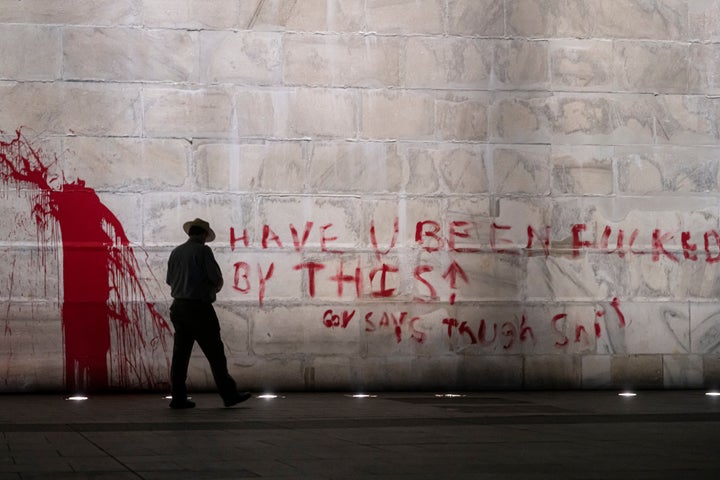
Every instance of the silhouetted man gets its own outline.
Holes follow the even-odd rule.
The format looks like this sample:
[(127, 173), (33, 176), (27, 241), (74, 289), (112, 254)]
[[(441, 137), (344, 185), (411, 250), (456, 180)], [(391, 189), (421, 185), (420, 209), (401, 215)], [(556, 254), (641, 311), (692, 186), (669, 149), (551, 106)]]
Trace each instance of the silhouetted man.
[(250, 398), (251, 394), (247, 392), (238, 393), (235, 381), (229, 374), (217, 316), (212, 305), (223, 285), (222, 274), (211, 250), (205, 243), (215, 239), (215, 234), (207, 221), (197, 218), (184, 224), (183, 229), (189, 236), (188, 240), (173, 250), (168, 261), (167, 283), (171, 286), (171, 294), (174, 299), (170, 309), (170, 317), (175, 329), (173, 354), (171, 368), (172, 399), (170, 403), (171, 408), (183, 409), (195, 407), (195, 403), (187, 399), (186, 380), (190, 357), (195, 341), (200, 346), (210, 365), (215, 382), (226, 407), (233, 406)]

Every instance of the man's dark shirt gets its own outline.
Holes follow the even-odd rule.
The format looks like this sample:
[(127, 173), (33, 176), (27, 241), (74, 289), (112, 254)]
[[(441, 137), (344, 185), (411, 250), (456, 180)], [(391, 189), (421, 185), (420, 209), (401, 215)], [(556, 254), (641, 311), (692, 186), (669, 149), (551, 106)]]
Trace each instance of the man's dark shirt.
[(223, 284), (221, 271), (210, 248), (206, 246), (201, 238), (191, 237), (187, 241), (174, 249), (171, 253), (168, 263), (168, 268), (166, 280), (167, 284), (171, 286), (171, 296), (176, 299), (200, 300), (211, 302), (216, 301), (216, 292), (220, 290)]

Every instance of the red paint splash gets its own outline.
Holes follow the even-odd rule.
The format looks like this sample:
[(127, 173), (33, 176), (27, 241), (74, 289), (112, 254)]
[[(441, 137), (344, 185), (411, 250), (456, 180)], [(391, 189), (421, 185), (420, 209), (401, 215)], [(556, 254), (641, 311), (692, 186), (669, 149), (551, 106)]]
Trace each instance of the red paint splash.
[(112, 212), (102, 203), (94, 190), (85, 186), (84, 180), (68, 182), (50, 175), (49, 170), (57, 159), (47, 162), (40, 149), (34, 148), (19, 129), (9, 142), (0, 141), (0, 178), (5, 185), (13, 185), (29, 198), (32, 217), (37, 227), (37, 236), (44, 266), (45, 244), (50, 242), (52, 248), (62, 244), (62, 324), (65, 358), (65, 381), (68, 391), (81, 392), (131, 388), (152, 389), (165, 382), (168, 369), (168, 343), (171, 333), (168, 323), (147, 298), (137, 259), (121, 224)]

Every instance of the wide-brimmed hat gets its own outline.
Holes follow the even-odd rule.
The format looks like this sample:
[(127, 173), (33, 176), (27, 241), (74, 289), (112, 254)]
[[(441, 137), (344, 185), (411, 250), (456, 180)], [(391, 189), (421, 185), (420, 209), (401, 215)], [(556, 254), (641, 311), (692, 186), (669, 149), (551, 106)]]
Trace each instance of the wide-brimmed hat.
[(199, 218), (194, 219), (183, 224), (183, 229), (185, 233), (189, 235), (189, 231), (191, 227), (199, 227), (207, 232), (207, 237), (206, 241), (211, 242), (216, 238), (216, 234), (211, 228), (208, 222)]

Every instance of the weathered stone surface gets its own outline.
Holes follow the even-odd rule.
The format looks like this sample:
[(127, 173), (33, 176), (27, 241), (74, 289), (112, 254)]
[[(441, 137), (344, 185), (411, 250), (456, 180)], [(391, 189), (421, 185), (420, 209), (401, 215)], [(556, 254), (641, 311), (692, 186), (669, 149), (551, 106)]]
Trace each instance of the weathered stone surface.
[(365, 14), (366, 28), (370, 31), (385, 33), (398, 33), (413, 34), (422, 33), (439, 34), (443, 32), (443, 2), (439, 0), (366, 0)]
[(305, 165), (302, 144), (295, 142), (268, 142), (260, 144), (250, 143), (246, 144), (213, 142), (207, 141), (197, 146), (193, 153), (193, 161), (198, 189), (213, 191), (219, 190), (237, 192), (303, 192), (305, 184)]
[(552, 160), (552, 190), (554, 194), (561, 195), (565, 194), (586, 195), (608, 195), (614, 193), (614, 176), (613, 163), (614, 151), (611, 147), (581, 146), (561, 146), (552, 146), (551, 156)]
[(413, 88), (432, 88), (445, 89), (449, 88), (464, 89), (473, 89), (486, 88), (492, 83), (494, 54), (497, 45), (496, 41), (459, 37), (409, 37), (405, 43), (403, 59), (403, 68), (402, 85)]
[(613, 42), (609, 40), (597, 40), (593, 39), (579, 40), (570, 40), (563, 39), (550, 41), (550, 73), (552, 81), (552, 85), (555, 89), (570, 90), (605, 91), (612, 90), (614, 82), (613, 67)]
[(200, 71), (204, 82), (209, 84), (224, 83), (263, 85), (279, 85), (281, 78), (281, 36), (275, 33), (211, 31), (204, 31), (200, 33), (199, 45)]
[[(0, 56), (3, 60), (0, 66), (0, 80), (41, 80), (50, 81), (60, 78), (62, 61), (61, 36), (61, 29), (52, 26), (32, 25), (8, 25), (0, 24)], [(24, 45), (25, 49), (12, 48), (17, 44)]]
[(349, 86), (366, 87), (395, 86), (399, 84), (400, 54), (400, 42), (395, 38), (362, 35), (322, 36), (306, 34), (300, 35), (290, 34), (283, 37), (283, 79), (286, 84), (295, 85), (312, 85), (336, 87), (344, 87)]
[[(63, 389), (63, 295), (85, 277), (69, 278), (63, 242), (74, 227), (103, 245), (93, 271), (107, 272), (108, 318), (136, 309), (151, 309), (167, 320), (171, 300), (164, 277), (170, 249), (187, 239), (181, 224), (198, 216), (210, 221), (217, 235), (212, 247), (226, 283), (216, 302), (231, 371), (250, 389), (699, 388), (717, 383), (720, 322), (716, 300), (720, 286), (719, 119), (717, 74), (720, 7), (710, 0), (504, 0), (317, 0), (241, 2), (226, 0), (69, 0), (60, 6), (27, 0), (0, 4), (0, 214), (0, 309), (6, 333), (0, 340), (4, 390)], [(167, 390), (166, 351), (153, 344), (136, 356), (152, 365), (159, 389)], [(214, 389), (213, 377), (201, 353), (195, 352), (190, 373), (191, 388)], [(75, 187), (98, 196), (69, 215), (66, 200)], [(129, 240), (134, 258), (117, 246), (121, 236)]]
[(173, 30), (145, 30), (134, 28), (84, 28), (76, 27), (64, 29), (62, 38), (63, 54), (63, 78), (67, 80), (123, 81), (132, 82), (175, 82), (196, 81), (198, 76), (195, 47), (198, 42), (195, 33)]

